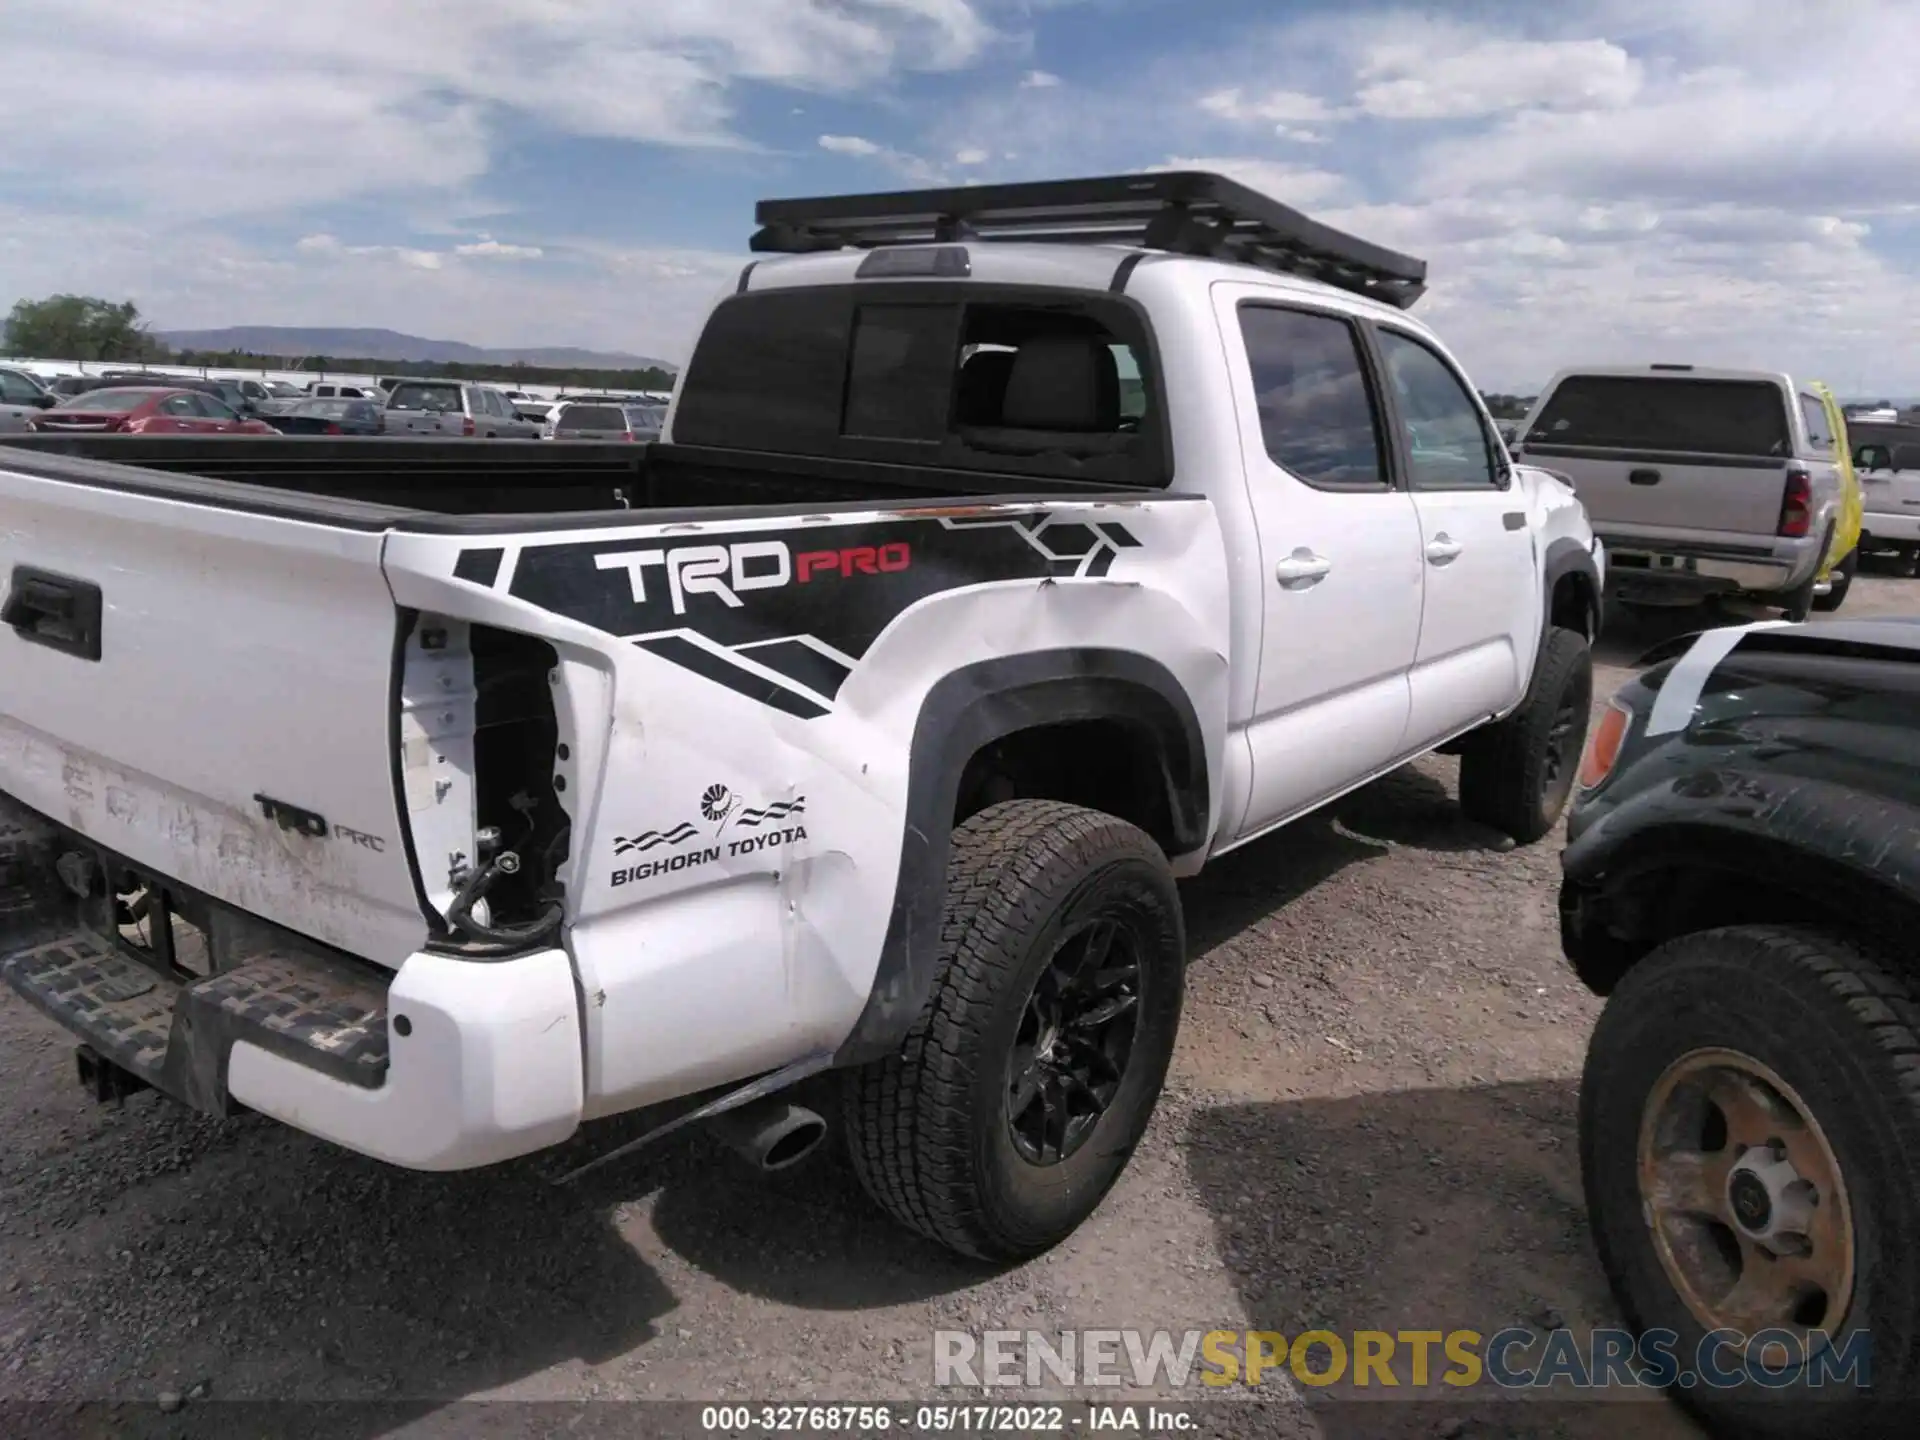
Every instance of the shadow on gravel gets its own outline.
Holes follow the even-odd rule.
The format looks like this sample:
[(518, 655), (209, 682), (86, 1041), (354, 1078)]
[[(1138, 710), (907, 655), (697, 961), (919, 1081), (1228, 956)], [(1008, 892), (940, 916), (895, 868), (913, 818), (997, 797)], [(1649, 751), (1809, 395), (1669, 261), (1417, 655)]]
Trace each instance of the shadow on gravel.
[[(1189, 1168), (1252, 1326), (1294, 1338), (1306, 1330), (1377, 1331), (1472, 1329), (1485, 1336), (1509, 1325), (1589, 1327), (1619, 1322), (1588, 1241), (1578, 1173), (1575, 1084), (1557, 1081), (1377, 1094), (1334, 1100), (1219, 1106), (1197, 1112), (1185, 1138)], [(1574, 1440), (1607, 1440), (1630, 1431), (1642, 1440), (1698, 1435), (1661, 1399), (1599, 1404), (1517, 1403), (1490, 1390), (1435, 1386), (1427, 1398), (1409, 1394), (1411, 1362), (1403, 1352), (1392, 1360), (1400, 1392), (1351, 1385), (1352, 1375), (1325, 1387), (1296, 1386), (1327, 1440), (1446, 1435), (1479, 1440), (1561, 1435)], [(1314, 1351), (1314, 1369), (1327, 1367), (1328, 1351)], [(1432, 1376), (1449, 1367), (1436, 1347)]]
[(1180, 885), (1187, 923), (1189, 956), (1196, 961), (1267, 919), (1352, 864), (1381, 855), (1386, 847), (1341, 834), (1328, 811), (1319, 811), (1209, 863), (1202, 874)]
[(1382, 842), (1433, 853), (1498, 853), (1514, 848), (1504, 836), (1463, 816), (1454, 789), (1426, 770), (1410, 765), (1385, 776), (1334, 803), (1330, 810), (1341, 827), (1362, 841)]
[[(813, 1160), (773, 1177), (761, 1176), (700, 1131), (670, 1139), (564, 1187), (550, 1178), (640, 1133), (635, 1117), (595, 1124), (560, 1151), (475, 1172), (433, 1176), (396, 1170), (251, 1117), (210, 1123), (144, 1097), (93, 1141), (43, 1158), (30, 1175), (0, 1170), (0, 1278), (20, 1268), (28, 1284), (0, 1295), (1, 1320), (11, 1302), (32, 1302), (37, 1318), (23, 1335), (28, 1345), (85, 1334), (89, 1374), (0, 1373), (0, 1433), (9, 1404), (48, 1393), (92, 1400), (86, 1419), (111, 1418), (104, 1435), (320, 1436), (370, 1440), (451, 1410), (459, 1402), (550, 1370), (639, 1358), (666, 1327), (701, 1324), (627, 1236), (642, 1223), (633, 1207), (652, 1197), (654, 1229), (679, 1258), (745, 1292), (815, 1309), (878, 1309), (977, 1283), (984, 1274), (894, 1226), (875, 1209), (831, 1143)], [(462, 1434), (476, 1416), (516, 1434), (508, 1405), (460, 1409)], [(159, 1413), (155, 1400), (169, 1390), (189, 1400), (180, 1417)], [(596, 1382), (575, 1372), (567, 1393), (591, 1397)], [(15, 1210), (31, 1192), (47, 1199)]]
[(771, 1176), (758, 1174), (707, 1135), (696, 1135), (686, 1148), (697, 1153), (705, 1174), (661, 1187), (651, 1221), (659, 1237), (687, 1262), (740, 1292), (809, 1310), (864, 1310), (921, 1301), (981, 1283), (997, 1271), (983, 1263), (967, 1261), (890, 1221), (865, 1193), (844, 1153), (834, 1077), (826, 1076), (796, 1088), (792, 1097), (827, 1117), (831, 1133), (815, 1154), (799, 1165)]

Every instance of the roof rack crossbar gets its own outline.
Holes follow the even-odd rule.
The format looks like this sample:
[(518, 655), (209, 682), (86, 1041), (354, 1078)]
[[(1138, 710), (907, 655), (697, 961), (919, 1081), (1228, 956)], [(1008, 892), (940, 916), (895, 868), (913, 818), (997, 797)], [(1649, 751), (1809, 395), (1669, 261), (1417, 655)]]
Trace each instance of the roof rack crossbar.
[(1209, 172), (1170, 172), (759, 202), (751, 250), (760, 253), (803, 253), (883, 246), (1002, 239), (1064, 243), (1105, 243), (1228, 259), (1320, 281), (1406, 310), (1426, 291), (1427, 263), (1335, 230), (1239, 183)]

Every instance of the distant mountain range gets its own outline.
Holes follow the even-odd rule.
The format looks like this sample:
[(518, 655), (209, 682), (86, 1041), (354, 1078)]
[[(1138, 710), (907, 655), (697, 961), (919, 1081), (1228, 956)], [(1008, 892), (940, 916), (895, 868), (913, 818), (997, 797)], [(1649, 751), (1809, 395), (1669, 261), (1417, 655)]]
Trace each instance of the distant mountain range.
[(647, 368), (677, 369), (671, 362), (622, 352), (600, 352), (574, 347), (481, 347), (456, 341), (430, 339), (379, 328), (322, 328), (267, 326), (240, 326), (218, 329), (157, 332), (159, 340), (176, 350), (233, 351), (298, 359), (309, 355), (394, 362), (459, 363), (508, 366), (517, 362), (535, 367), (621, 370)]

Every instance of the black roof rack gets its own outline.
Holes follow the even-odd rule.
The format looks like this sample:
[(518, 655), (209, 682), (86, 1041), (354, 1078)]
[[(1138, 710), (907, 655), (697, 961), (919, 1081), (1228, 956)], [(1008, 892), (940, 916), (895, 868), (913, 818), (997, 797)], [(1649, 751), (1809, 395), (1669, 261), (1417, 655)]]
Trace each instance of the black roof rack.
[(1426, 291), (1426, 263), (1334, 230), (1240, 183), (1208, 172), (1168, 172), (758, 202), (753, 252), (800, 253), (892, 245), (998, 239), (1134, 245), (1161, 251), (1223, 258), (1311, 278), (1406, 310)]

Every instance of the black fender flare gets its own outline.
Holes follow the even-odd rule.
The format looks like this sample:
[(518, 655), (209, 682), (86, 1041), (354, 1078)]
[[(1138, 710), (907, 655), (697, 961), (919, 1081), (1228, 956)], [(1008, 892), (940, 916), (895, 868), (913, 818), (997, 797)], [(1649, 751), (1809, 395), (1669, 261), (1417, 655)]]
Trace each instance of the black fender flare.
[[(1644, 904), (1677, 872), (1718, 872), (1759, 890), (1793, 894), (1897, 955), (1910, 947), (1911, 916), (1920, 906), (1920, 855), (1910, 842), (1918, 816), (1912, 807), (1840, 784), (1732, 766), (1690, 773), (1637, 795), (1579, 836), (1563, 853), (1563, 917), (1571, 897), (1585, 894), (1605, 918), (1637, 928), (1644, 919)], [(1605, 995), (1623, 968), (1626, 958), (1601, 934), (1589, 929), (1572, 960), (1588, 987)]]
[(1598, 567), (1590, 550), (1571, 537), (1563, 536), (1550, 542), (1543, 557), (1542, 570), (1543, 611), (1539, 646), (1544, 649), (1547, 635), (1552, 627), (1552, 597), (1560, 582), (1569, 575), (1578, 575), (1584, 578), (1592, 612), (1589, 641), (1597, 641), (1604, 627), (1605, 609), (1604, 589)]
[(1034, 652), (980, 662), (947, 674), (928, 691), (917, 717), (911, 744), (902, 847), (889, 924), (865, 1008), (834, 1056), (838, 1067), (866, 1063), (896, 1052), (931, 994), (939, 951), (952, 825), (965, 766), (984, 745), (1034, 726), (1081, 720), (1122, 719), (1147, 731), (1155, 739), (1176, 855), (1198, 850), (1206, 843), (1211, 795), (1204, 734), (1190, 697), (1171, 671), (1145, 654), (1102, 648), (1079, 648)]

